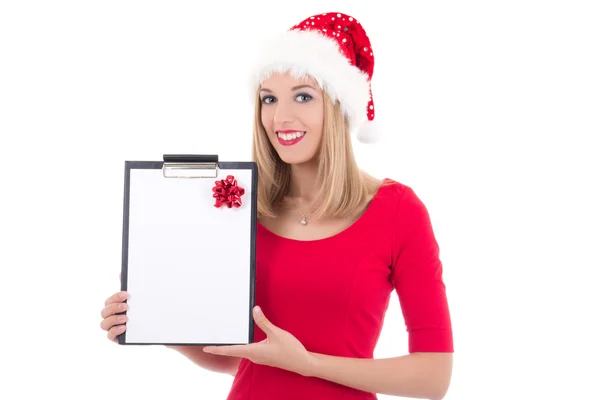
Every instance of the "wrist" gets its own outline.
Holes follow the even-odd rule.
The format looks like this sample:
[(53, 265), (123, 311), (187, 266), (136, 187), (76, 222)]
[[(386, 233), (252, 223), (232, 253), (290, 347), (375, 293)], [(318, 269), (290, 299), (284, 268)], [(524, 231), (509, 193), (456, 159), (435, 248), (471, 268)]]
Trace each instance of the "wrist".
[(309, 352), (308, 351), (304, 366), (302, 370), (298, 372), (303, 376), (308, 377), (316, 377), (319, 365), (319, 359), (317, 353)]

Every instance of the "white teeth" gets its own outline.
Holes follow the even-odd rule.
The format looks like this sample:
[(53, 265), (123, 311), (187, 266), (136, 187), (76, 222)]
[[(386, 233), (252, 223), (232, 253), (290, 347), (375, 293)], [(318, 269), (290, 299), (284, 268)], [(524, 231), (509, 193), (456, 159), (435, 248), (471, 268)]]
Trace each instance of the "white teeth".
[(302, 131), (298, 131), (300, 132), (288, 133), (288, 134), (277, 132), (277, 135), (281, 138), (285, 140), (292, 140), (299, 137), (303, 136), (306, 132)]

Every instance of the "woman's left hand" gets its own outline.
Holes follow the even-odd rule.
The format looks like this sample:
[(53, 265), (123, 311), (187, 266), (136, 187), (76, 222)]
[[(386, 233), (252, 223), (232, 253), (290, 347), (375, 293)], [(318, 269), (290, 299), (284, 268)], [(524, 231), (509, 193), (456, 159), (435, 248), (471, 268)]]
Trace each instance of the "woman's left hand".
[(288, 332), (275, 326), (267, 319), (258, 306), (253, 309), (255, 323), (268, 336), (263, 341), (246, 345), (220, 346), (205, 346), (204, 351), (208, 353), (227, 356), (234, 356), (246, 358), (255, 363), (283, 369), (307, 376), (314, 358), (305, 348), (300, 341)]

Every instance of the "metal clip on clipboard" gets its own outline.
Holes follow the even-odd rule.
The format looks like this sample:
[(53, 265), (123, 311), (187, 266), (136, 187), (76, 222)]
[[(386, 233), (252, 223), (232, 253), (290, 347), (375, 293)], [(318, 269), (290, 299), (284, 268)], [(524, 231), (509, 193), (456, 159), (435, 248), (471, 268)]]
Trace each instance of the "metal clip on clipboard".
[(163, 176), (166, 178), (216, 178), (218, 175), (218, 155), (196, 155), (174, 154), (165, 154), (163, 157)]

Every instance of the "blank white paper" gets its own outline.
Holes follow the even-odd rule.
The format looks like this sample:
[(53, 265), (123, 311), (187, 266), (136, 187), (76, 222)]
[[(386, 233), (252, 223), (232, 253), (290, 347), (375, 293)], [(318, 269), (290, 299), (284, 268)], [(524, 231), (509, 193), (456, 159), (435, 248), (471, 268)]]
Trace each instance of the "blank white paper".
[[(250, 325), (251, 241), (251, 223), (252, 169), (220, 170), (218, 178), (164, 178), (161, 169), (130, 169), (130, 187), (127, 290), (130, 294), (128, 301), (126, 343), (172, 343), (201, 344), (248, 343)], [(240, 208), (214, 207), (213, 188), (216, 180), (225, 179), (227, 175), (233, 175), (245, 190)]]

